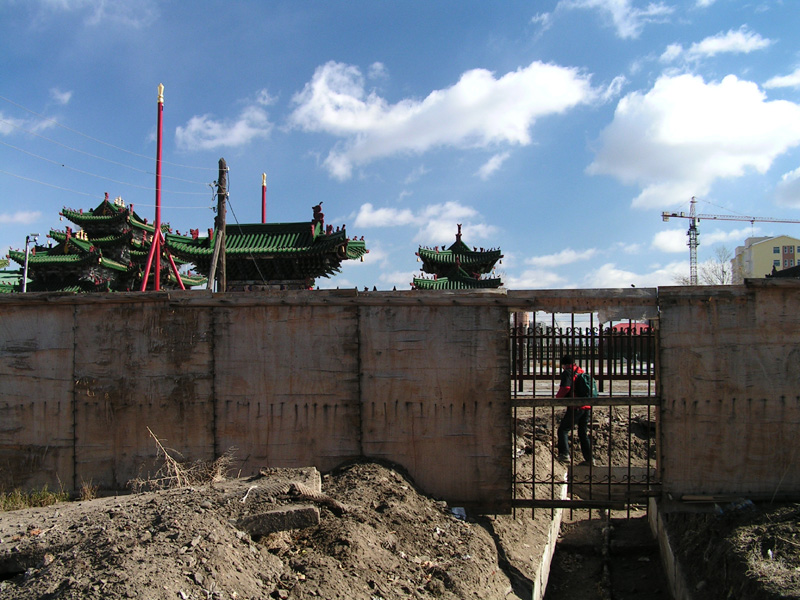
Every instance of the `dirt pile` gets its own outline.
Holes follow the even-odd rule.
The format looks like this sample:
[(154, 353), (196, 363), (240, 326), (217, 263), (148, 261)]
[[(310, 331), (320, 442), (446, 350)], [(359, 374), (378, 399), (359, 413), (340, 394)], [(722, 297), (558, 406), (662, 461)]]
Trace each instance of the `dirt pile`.
[[(215, 484), (65, 504), (0, 514), (0, 596), (6, 599), (127, 598), (199, 599), (304, 598), (380, 599), (401, 598), (529, 598), (530, 586), (523, 562), (532, 563), (538, 542), (529, 536), (530, 518), (516, 521), (509, 516), (474, 521), (461, 519), (449, 506), (420, 494), (400, 471), (372, 463), (352, 465), (324, 477), (321, 490), (329, 502), (297, 497), (297, 489), (281, 484), (269, 486), (270, 477), (224, 481)], [(317, 525), (254, 537), (241, 528), (245, 516), (300, 504), (320, 511)], [(504, 535), (522, 541), (520, 548), (507, 553), (498, 544)]]
[(711, 512), (695, 513), (670, 513), (666, 517), (667, 528), (675, 551), (685, 572), (690, 587), (699, 598), (757, 600), (800, 599), (800, 504), (771, 504), (755, 505), (744, 500), (716, 506)]

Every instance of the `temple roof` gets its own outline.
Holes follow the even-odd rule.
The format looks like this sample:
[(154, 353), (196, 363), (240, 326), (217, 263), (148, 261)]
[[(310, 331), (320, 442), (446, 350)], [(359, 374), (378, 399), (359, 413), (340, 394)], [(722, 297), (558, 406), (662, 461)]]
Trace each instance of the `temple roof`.
[(467, 277), (463, 277), (451, 278), (447, 277), (427, 278), (417, 278), (415, 277), (412, 284), (415, 289), (425, 290), (462, 289), (494, 289), (502, 286), (502, 282), (500, 278), (483, 279), (478, 279)]
[[(233, 224), (225, 227), (226, 276), (230, 280), (249, 280), (256, 281), (313, 279), (322, 276), (327, 277), (340, 271), (341, 261), (361, 258), (368, 251), (363, 240), (348, 239), (344, 226), (334, 232), (330, 226), (326, 229), (322, 221), (291, 223)], [(216, 233), (211, 231), (209, 237), (198, 237), (195, 231), (192, 237), (174, 234), (165, 235), (166, 245), (172, 254), (194, 264), (201, 273), (208, 275), (213, 257)]]
[[(101, 237), (108, 233), (119, 234), (126, 226), (152, 234), (155, 230), (155, 226), (134, 212), (133, 205), (128, 205), (119, 197), (111, 201), (106, 193), (104, 200), (96, 208), (85, 211), (81, 209), (72, 209), (64, 207), (60, 213), (64, 217), (89, 232), (92, 238)], [(171, 230), (169, 223), (161, 223), (161, 230), (166, 233)]]
[(462, 241), (461, 224), (457, 225), (456, 241), (448, 248), (440, 247), (429, 248), (420, 246), (416, 254), (423, 263), (421, 270), (425, 273), (431, 274), (435, 278), (427, 278), (421, 277), (413, 279), (412, 286), (417, 289), (457, 289), (496, 288), (502, 286), (501, 278), (489, 278), (481, 279), (481, 276), (492, 272), (497, 262), (504, 257), (500, 249), (471, 248)]

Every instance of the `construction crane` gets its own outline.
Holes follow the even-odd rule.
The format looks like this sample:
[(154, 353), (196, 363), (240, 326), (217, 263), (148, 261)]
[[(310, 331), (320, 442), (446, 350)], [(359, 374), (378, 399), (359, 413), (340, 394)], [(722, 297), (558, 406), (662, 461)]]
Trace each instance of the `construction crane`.
[(795, 223), (800, 223), (800, 220), (782, 219), (767, 217), (739, 216), (707, 214), (696, 214), (696, 210), (695, 206), (697, 202), (696, 198), (692, 196), (690, 204), (690, 211), (688, 215), (684, 212), (662, 212), (662, 218), (665, 222), (672, 218), (685, 218), (690, 219), (689, 228), (687, 234), (689, 237), (688, 245), (690, 250), (690, 285), (697, 285), (697, 246), (699, 245), (697, 224), (700, 219), (725, 220), (738, 221), (746, 221), (752, 224), (756, 222)]

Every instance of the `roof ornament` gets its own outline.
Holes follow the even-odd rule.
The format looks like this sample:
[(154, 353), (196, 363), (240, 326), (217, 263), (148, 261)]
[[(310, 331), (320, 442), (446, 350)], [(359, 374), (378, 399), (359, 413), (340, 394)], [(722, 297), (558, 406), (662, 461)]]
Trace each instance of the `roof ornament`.
[(456, 240), (457, 242), (461, 242), (462, 232), (461, 234), (461, 229), (462, 225), (461, 224), (457, 224), (457, 229)]
[(313, 215), (312, 222), (315, 226), (318, 222), (324, 227), (324, 214), (321, 209), (322, 201), (320, 203), (312, 207)]

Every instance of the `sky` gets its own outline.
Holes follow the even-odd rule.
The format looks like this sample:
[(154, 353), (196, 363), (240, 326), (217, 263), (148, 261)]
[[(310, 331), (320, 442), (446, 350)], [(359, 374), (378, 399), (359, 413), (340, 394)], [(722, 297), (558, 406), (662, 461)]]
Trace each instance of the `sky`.
[(508, 289), (560, 289), (670, 286), (689, 275), (688, 219), (662, 220), (661, 212), (688, 212), (693, 196), (698, 214), (730, 215), (733, 220), (700, 220), (698, 262), (713, 261), (721, 249), (732, 251), (750, 236), (800, 235), (800, 224), (739, 220), (751, 216), (800, 221), (800, 8), (798, 0), (583, 0), (394, 2), (107, 0), (0, 0), (0, 187), (0, 251), (25, 248), (25, 236), (73, 225), (57, 215), (63, 207), (94, 209), (105, 195), (124, 198), (141, 216), (154, 220), (159, 83), (164, 85), (162, 145), (162, 219), (179, 232), (213, 227), (218, 160), (224, 157), (229, 169), (229, 224), (261, 222), (262, 172), (267, 176), (267, 222), (311, 221), (313, 206), (321, 202), (326, 222), (365, 239), (370, 252), (363, 261), (346, 261), (339, 275), (316, 280), (321, 288), (408, 289), (420, 266), (414, 254), (419, 246), (450, 246), (461, 223), (464, 243), (479, 248), (500, 248), (504, 256), (495, 273)]

